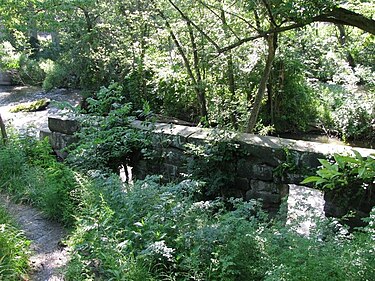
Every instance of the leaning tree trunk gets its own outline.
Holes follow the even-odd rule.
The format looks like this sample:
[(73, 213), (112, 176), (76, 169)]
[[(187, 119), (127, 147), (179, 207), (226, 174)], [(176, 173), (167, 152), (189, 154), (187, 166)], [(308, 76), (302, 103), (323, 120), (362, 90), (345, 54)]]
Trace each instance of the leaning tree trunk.
[(258, 91), (255, 97), (253, 108), (249, 117), (247, 124), (246, 133), (253, 133), (258, 118), (259, 110), (260, 112), (261, 103), (265, 93), (272, 66), (273, 60), (274, 60), (277, 47), (277, 33), (273, 33), (266, 37), (268, 46), (268, 54), (265, 67), (263, 73), (259, 86)]
[(0, 117), (0, 127), (3, 143), (5, 144), (7, 140), (7, 135), (5, 125), (2, 119), (1, 114)]

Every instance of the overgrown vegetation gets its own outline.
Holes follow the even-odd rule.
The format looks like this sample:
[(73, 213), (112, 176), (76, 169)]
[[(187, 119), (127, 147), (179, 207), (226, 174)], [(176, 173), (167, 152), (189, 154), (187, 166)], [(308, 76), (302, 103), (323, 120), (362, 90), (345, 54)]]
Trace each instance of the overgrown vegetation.
[(27, 138), (12, 138), (7, 146), (1, 146), (0, 161), (3, 172), (0, 179), (2, 188), (14, 194), (16, 198), (28, 201), (40, 207), (51, 217), (72, 226), (72, 233), (69, 243), (73, 249), (72, 258), (66, 271), (66, 280), (276, 280), (326, 280), (328, 275), (331, 280), (372, 280), (375, 268), (373, 256), (374, 246), (374, 212), (368, 219), (368, 226), (354, 232), (349, 236), (338, 236), (329, 220), (317, 222), (317, 227), (306, 237), (295, 232), (292, 225), (285, 225), (282, 221), (270, 220), (257, 201), (244, 202), (238, 199), (230, 199), (225, 202), (221, 199), (203, 200), (204, 185), (198, 181), (188, 179), (178, 183), (162, 184), (160, 178), (155, 176), (130, 184), (123, 184), (117, 175), (97, 170), (89, 176), (74, 172), (64, 164), (55, 162), (45, 141), (40, 142)]
[[(146, 132), (133, 128), (128, 124), (135, 119), (135, 113), (132, 104), (126, 101), (122, 95), (122, 87), (117, 83), (113, 83), (108, 88), (103, 86), (94, 98), (87, 98), (87, 104), (86, 113), (78, 117), (80, 124), (80, 131), (76, 134), (80, 141), (75, 145), (70, 148), (71, 152), (68, 160), (73, 166), (78, 167), (82, 170), (99, 170), (103, 171), (109, 169), (113, 172), (117, 172), (120, 165), (128, 165), (135, 166), (130, 162), (141, 156), (141, 150), (145, 148), (149, 143), (149, 139)], [(147, 116), (147, 111), (142, 111), (145, 113), (139, 113)]]
[(6, 146), (0, 146), (0, 165), (1, 169), (0, 180), (1, 189), (6, 191), (11, 194), (16, 201), (21, 202), (29, 203), (41, 209), (49, 218), (54, 219), (70, 226), (74, 223), (74, 216), (79, 204), (79, 191), (76, 191), (77, 184), (73, 170), (61, 163), (57, 162), (52, 153), (48, 140), (38, 141), (31, 137), (26, 136), (14, 137), (9, 138)]
[(308, 177), (302, 182), (303, 184), (314, 183), (316, 187), (329, 190), (344, 188), (351, 188), (351, 186), (361, 184), (365, 190), (367, 187), (373, 188), (375, 176), (375, 155), (370, 155), (367, 157), (362, 157), (360, 153), (354, 150), (354, 156), (334, 154), (332, 160), (320, 159), (319, 160), (322, 165), (317, 171), (315, 176)]
[(188, 170), (192, 177), (193, 178), (205, 182), (205, 186), (204, 195), (210, 197), (214, 197), (225, 196), (226, 192), (235, 185), (235, 178), (237, 167), (237, 160), (243, 158), (247, 153), (245, 150), (240, 148), (240, 144), (235, 142), (233, 139), (235, 135), (232, 133), (222, 131), (218, 131), (209, 136), (200, 146), (192, 143), (186, 144), (186, 153), (190, 156), (187, 165)]
[(26, 238), (22, 232), (18, 229), (14, 221), (10, 217), (5, 209), (0, 205), (0, 280), (5, 280), (14, 281), (21, 280), (27, 277), (27, 272), (29, 268), (28, 260), (30, 252), (29, 248), (30, 242)]
[[(375, 225), (375, 209), (371, 211), (367, 226), (355, 230), (346, 236), (338, 235), (329, 220), (318, 221), (308, 237), (298, 234), (280, 218), (270, 219), (257, 201), (246, 202), (230, 198), (216, 198), (234, 183), (235, 159), (241, 156), (236, 143), (212, 140), (200, 146), (191, 146), (189, 168), (193, 178), (163, 185), (159, 176), (151, 176), (133, 184), (123, 183), (113, 171), (137, 158), (150, 142), (146, 134), (130, 127), (129, 123), (137, 117), (144, 120), (153, 112), (176, 117), (202, 125), (264, 134), (316, 130), (340, 136), (344, 139), (374, 139), (374, 52), (373, 7), (366, 1), (215, 1), (186, 1), (172, 0), (138, 1), (80, 0), (8, 1), (0, 0), (1, 24), (0, 68), (12, 70), (16, 83), (42, 85), (47, 91), (56, 87), (74, 87), (84, 90), (86, 99), (82, 106), (81, 129), (77, 136), (80, 141), (71, 148), (68, 163), (60, 163), (55, 160), (47, 140), (39, 141), (26, 136), (10, 136), (6, 144), (0, 147), (0, 189), (13, 195), (15, 200), (37, 206), (49, 217), (71, 227), (72, 258), (66, 270), (66, 280), (267, 280), (330, 280), (371, 281), (375, 275), (374, 245)], [(374, 187), (374, 159), (335, 155), (333, 161), (321, 160), (323, 167), (303, 183), (313, 182), (327, 189), (344, 189), (357, 183), (364, 189)], [(5, 224), (0, 229), (0, 243), (10, 243), (19, 233)], [(285, 150), (287, 161), (278, 167), (279, 174), (297, 169), (292, 155)], [(15, 264), (0, 269), (12, 278), (25, 272)], [(16, 241), (17, 252), (28, 245)], [(14, 260), (23, 268), (26, 257)], [(1, 265), (9, 260), (0, 256)]]
[(332, 160), (318, 159), (322, 165), (316, 172), (316, 175), (307, 178), (301, 183), (304, 184), (314, 183), (315, 187), (323, 189), (325, 193), (326, 206), (332, 204), (336, 207), (326, 207), (326, 215), (338, 217), (348, 225), (363, 225), (361, 218), (366, 217), (371, 211), (375, 204), (375, 198), (374, 194), (375, 190), (375, 154), (363, 158), (357, 151), (353, 151), (354, 156), (334, 154)]

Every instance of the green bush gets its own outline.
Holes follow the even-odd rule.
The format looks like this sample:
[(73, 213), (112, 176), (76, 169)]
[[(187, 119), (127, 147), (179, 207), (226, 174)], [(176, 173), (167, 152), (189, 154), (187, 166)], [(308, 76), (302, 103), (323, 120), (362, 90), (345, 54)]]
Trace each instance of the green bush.
[(315, 176), (311, 176), (305, 179), (301, 184), (314, 183), (316, 187), (330, 190), (344, 188), (349, 188), (359, 182), (365, 187), (373, 185), (373, 181), (375, 177), (375, 155), (370, 155), (366, 158), (362, 157), (357, 151), (353, 151), (354, 156), (349, 156), (334, 154), (331, 162), (325, 159), (318, 159), (322, 165), (317, 171)]
[(262, 212), (258, 203), (253, 201), (230, 200), (231, 211), (225, 206), (229, 205), (220, 200), (194, 201), (202, 187), (200, 183), (189, 180), (176, 184), (160, 185), (157, 177), (149, 178), (131, 185), (123, 186), (115, 175), (87, 182), (82, 198), (82, 213), (70, 241), (74, 251), (66, 276), (68, 280), (85, 280), (89, 279), (106, 280), (203, 280), (325, 280), (371, 280), (375, 267), (371, 254), (373, 250), (373, 214), (368, 228), (353, 234), (350, 238), (337, 236), (328, 224), (320, 222), (309, 237), (298, 235), (291, 227), (268, 221), (266, 214)]
[(35, 59), (33, 59), (24, 54), (22, 54), (19, 59), (19, 67), (17, 70), (17, 75), (13, 78), (17, 81), (16, 82), (27, 85), (40, 85), (42, 84), (46, 74), (45, 73), (40, 64), (42, 62)]
[(63, 65), (56, 63), (55, 63), (52, 68), (48, 71), (42, 85), (44, 90), (49, 91), (55, 88), (68, 88), (73, 87), (75, 86), (73, 82), (69, 79), (71, 75), (68, 69)]
[(375, 132), (374, 128), (375, 124), (375, 115), (374, 106), (375, 94), (373, 89), (369, 88), (359, 88), (361, 87), (346, 89), (343, 86), (323, 84), (317, 84), (314, 91), (318, 94), (320, 102), (319, 111), (319, 118), (325, 128), (335, 134), (335, 132), (345, 140), (368, 140), (370, 141), (375, 139)]
[(296, 60), (285, 55), (284, 57), (279, 59), (274, 62), (274, 67), (270, 77), (270, 83), (268, 88), (269, 94), (273, 97), (268, 97), (267, 112), (263, 111), (261, 114), (261, 119), (267, 124), (274, 125), (276, 132), (286, 132), (305, 131), (311, 123), (314, 123), (317, 117), (316, 107), (317, 103), (312, 89), (309, 85), (305, 76), (305, 66)]
[(7, 280), (11, 281), (22, 280), (26, 280), (27, 276), (27, 272), (29, 268), (28, 260), (30, 253), (30, 248), (29, 250), (30, 242), (25, 237), (23, 233), (16, 227), (14, 222), (11, 219), (4, 208), (0, 206), (0, 280)]
[(117, 171), (118, 167), (123, 164), (128, 164), (141, 153), (139, 152), (148, 145), (149, 139), (146, 132), (131, 127), (130, 124), (135, 118), (132, 114), (132, 104), (124, 102), (124, 98), (122, 94), (122, 87), (117, 83), (112, 83), (108, 88), (104, 87), (96, 94), (97, 99), (91, 98), (87, 98), (88, 106), (87, 110), (89, 113), (81, 115), (79, 119), (81, 128), (77, 135), (80, 141), (76, 144), (72, 146), (68, 161), (72, 165), (81, 169), (88, 170), (108, 170)]

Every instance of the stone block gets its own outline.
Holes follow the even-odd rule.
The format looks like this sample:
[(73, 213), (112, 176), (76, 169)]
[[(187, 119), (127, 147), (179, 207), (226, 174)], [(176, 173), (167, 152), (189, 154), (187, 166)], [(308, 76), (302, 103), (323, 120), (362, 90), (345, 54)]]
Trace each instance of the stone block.
[(299, 174), (293, 173), (288, 173), (284, 175), (283, 175), (281, 180), (282, 180), (283, 183), (296, 184), (300, 184), (307, 176)]
[(261, 199), (263, 203), (263, 206), (266, 207), (273, 205), (279, 205), (281, 202), (282, 196), (281, 198), (280, 194), (273, 194), (266, 192), (261, 192), (252, 190), (248, 190), (250, 191), (246, 192), (246, 200), (255, 199)]
[(167, 148), (163, 151), (165, 163), (166, 163), (178, 166), (183, 166), (186, 161), (186, 157), (183, 150), (182, 150), (175, 148), (171, 147), (173, 148)]
[(50, 139), (51, 137), (52, 132), (47, 128), (44, 128), (40, 130), (39, 133), (39, 138), (40, 140), (44, 140), (46, 137)]
[(171, 178), (176, 178), (178, 174), (177, 175), (178, 168), (177, 166), (169, 164), (165, 164), (163, 165), (165, 173), (163, 174), (165, 174)]
[(251, 189), (246, 192), (246, 200), (255, 199), (260, 199), (263, 203), (263, 208), (269, 211), (273, 212), (278, 209), (281, 203), (283, 198), (288, 195), (289, 190), (289, 186), (286, 184), (278, 184), (271, 182), (267, 182), (256, 180), (252, 180), (250, 183)]
[(267, 181), (272, 181), (273, 177), (273, 167), (268, 166), (264, 164), (255, 164), (252, 162), (244, 160), (240, 160), (237, 165), (238, 176), (243, 177), (249, 179), (255, 179)]
[(225, 196), (228, 198), (240, 198), (245, 199), (246, 196), (246, 192), (243, 190), (235, 188), (232, 188), (225, 191)]
[(64, 117), (49, 117), (48, 120), (48, 126), (51, 131), (69, 135), (72, 135), (79, 130), (79, 125), (78, 121), (70, 118)]
[(249, 181), (247, 178), (236, 177), (238, 178), (235, 178), (234, 186), (236, 189), (245, 191), (249, 190), (250, 186)]
[(78, 141), (77, 137), (70, 135), (64, 134), (57, 132), (52, 132), (50, 136), (50, 141), (51, 145), (54, 150), (61, 150), (74, 143)]
[(303, 152), (305, 153), (301, 153), (300, 160), (300, 165), (310, 168), (316, 168), (321, 165), (318, 159), (324, 159), (327, 157), (322, 154), (313, 152)]
[(150, 169), (148, 164), (147, 161), (143, 160), (140, 160), (133, 168), (133, 176), (137, 179), (144, 179), (149, 173), (150, 175), (149, 171)]

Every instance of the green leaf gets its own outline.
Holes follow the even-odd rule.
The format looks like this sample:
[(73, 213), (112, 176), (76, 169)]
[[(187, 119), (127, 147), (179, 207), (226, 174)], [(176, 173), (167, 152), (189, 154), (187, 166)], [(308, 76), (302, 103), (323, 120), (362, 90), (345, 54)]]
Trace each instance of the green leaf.
[(359, 160), (363, 160), (363, 159), (362, 155), (358, 152), (359, 151), (353, 150), (353, 154), (354, 153), (356, 158)]
[(313, 182), (316, 182), (320, 180), (322, 178), (318, 176), (311, 176), (309, 177), (308, 177), (301, 182), (301, 184), (305, 184)]

